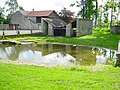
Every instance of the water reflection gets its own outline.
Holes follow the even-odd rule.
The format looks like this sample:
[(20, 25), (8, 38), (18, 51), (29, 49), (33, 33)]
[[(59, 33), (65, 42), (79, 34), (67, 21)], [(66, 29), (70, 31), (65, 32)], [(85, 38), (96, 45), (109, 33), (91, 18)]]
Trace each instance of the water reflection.
[(32, 64), (43, 65), (56, 66), (60, 65), (65, 66), (82, 65), (88, 65), (105, 64), (110, 64), (109, 60), (112, 59), (116, 59), (116, 51), (103, 48), (89, 47), (81, 46), (71, 45), (67, 45), (49, 44), (41, 44), (43, 45), (35, 46), (9, 46), (5, 47), (1, 46), (0, 49), (0, 59), (3, 60), (9, 60), (16, 61), (24, 63)]

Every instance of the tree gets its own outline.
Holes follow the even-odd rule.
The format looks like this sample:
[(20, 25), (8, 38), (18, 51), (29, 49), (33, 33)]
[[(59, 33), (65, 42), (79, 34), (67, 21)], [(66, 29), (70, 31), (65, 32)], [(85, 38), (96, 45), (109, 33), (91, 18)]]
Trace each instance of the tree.
[(98, 25), (101, 29), (102, 23), (102, 18), (103, 10), (103, 6), (101, 4), (98, 9)]
[(78, 16), (80, 16), (84, 19), (93, 19), (95, 14), (95, 8), (94, 10), (95, 5), (93, 3), (94, 0), (79, 0), (81, 1), (76, 1), (76, 3), (70, 5), (70, 6), (74, 6), (77, 5), (75, 6), (80, 8), (80, 11), (78, 12)]
[(118, 9), (117, 16), (117, 24), (120, 24), (119, 18), (120, 16), (120, 0), (117, 5)]
[(18, 0), (8, 0), (5, 2), (5, 6), (4, 7), (7, 13), (8, 13), (7, 18), (6, 17), (5, 23), (10, 23), (11, 18), (14, 12), (15, 12), (20, 9), (24, 10), (23, 7), (19, 6), (18, 2), (16, 1)]
[(107, 24), (104, 26), (109, 26), (107, 25), (109, 20), (108, 18), (110, 6), (109, 8), (109, 0), (103, 7), (103, 20), (104, 24)]
[(4, 17), (4, 13), (3, 15), (4, 11), (4, 8), (0, 7), (0, 18), (3, 18)]
[(96, 3), (95, 8), (95, 28), (97, 24), (98, 14), (98, 0), (95, 0), (95, 5)]
[[(120, 1), (118, 0), (108, 0), (105, 4), (104, 8), (105, 6), (104, 11), (104, 15), (106, 13), (106, 15), (107, 13), (106, 18), (109, 12), (110, 14), (110, 10), (111, 10), (111, 14), (110, 17), (111, 15), (110, 20), (110, 26), (114, 25), (113, 24), (113, 20), (114, 22), (118, 19), (119, 15), (120, 10), (119, 12), (120, 5)], [(104, 18), (104, 20), (105, 20), (105, 19)], [(105, 16), (104, 16), (104, 17), (105, 17)]]
[[(20, 8), (19, 7), (17, 0), (7, 0), (5, 3), (7, 9), (5, 10), (10, 14), (14, 14), (13, 13)], [(8, 7), (9, 8), (7, 8), (7, 7)]]
[(116, 12), (116, 6), (117, 4), (113, 1), (115, 0), (111, 0), (109, 3), (109, 7), (111, 8), (111, 17), (110, 26), (112, 26), (113, 13)]
[(67, 23), (69, 23), (72, 19), (74, 16), (74, 12), (72, 12), (69, 10), (68, 10), (64, 7), (61, 11), (60, 13), (59, 11), (59, 15), (60, 19), (61, 19)]
[(4, 23), (4, 8), (0, 7), (0, 24), (3, 23)]

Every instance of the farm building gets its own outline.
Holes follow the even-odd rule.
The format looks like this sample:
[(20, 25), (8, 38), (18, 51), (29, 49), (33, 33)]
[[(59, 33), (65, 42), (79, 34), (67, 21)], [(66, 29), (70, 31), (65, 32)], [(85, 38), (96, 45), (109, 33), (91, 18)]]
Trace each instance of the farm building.
[[(18, 25), (18, 29), (23, 29), (21, 30), (29, 29), (33, 30), (37, 29), (38, 30), (42, 30), (43, 34), (43, 35), (56, 36), (80, 36), (87, 35), (92, 33), (92, 20), (80, 19), (78, 18), (74, 20), (70, 23), (68, 24), (63, 21), (64, 20), (59, 19), (58, 15), (57, 14), (54, 10), (38, 11), (27, 11), (19, 10), (14, 13), (12, 18), (11, 23), (12, 24)], [(77, 30), (74, 30), (75, 29)]]
[(41, 29), (41, 18), (49, 18), (53, 19), (51, 18), (57, 19), (58, 17), (57, 13), (53, 10), (38, 11), (34, 11), (33, 9), (33, 11), (29, 11), (19, 10), (20, 11), (16, 11), (13, 15), (12, 19), (11, 20), (11, 24), (17, 24), (20, 26), (17, 28), (25, 30), (23, 29)]

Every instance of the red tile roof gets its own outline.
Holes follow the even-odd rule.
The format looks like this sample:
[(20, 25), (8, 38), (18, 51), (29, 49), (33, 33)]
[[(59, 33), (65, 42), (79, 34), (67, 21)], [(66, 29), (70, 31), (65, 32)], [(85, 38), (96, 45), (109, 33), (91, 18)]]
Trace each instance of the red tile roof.
[(43, 11), (33, 11), (29, 12), (26, 16), (48, 16), (53, 12), (55, 11), (53, 10), (47, 10)]

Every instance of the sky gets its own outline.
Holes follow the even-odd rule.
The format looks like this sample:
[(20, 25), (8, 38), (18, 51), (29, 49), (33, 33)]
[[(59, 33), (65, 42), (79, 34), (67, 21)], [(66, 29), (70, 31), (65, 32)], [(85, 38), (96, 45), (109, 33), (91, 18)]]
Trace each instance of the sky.
[[(68, 10), (69, 10), (73, 12), (75, 12), (75, 17), (77, 13), (80, 9), (79, 8), (74, 6), (75, 7), (71, 7), (69, 6), (77, 1), (78, 0), (17, 0), (18, 4), (24, 8), (24, 10), (28, 11), (32, 11), (34, 8), (35, 11), (46, 10), (55, 10), (57, 12), (61, 11), (65, 6)], [(0, 6), (3, 7), (5, 3), (6, 0), (0, 0)], [(98, 4), (100, 5), (105, 3), (102, 3), (102, 1), (107, 1), (105, 0), (98, 0)]]
[[(76, 2), (76, 0), (17, 0), (19, 5), (23, 7), (26, 11), (32, 11), (34, 8), (35, 11), (44, 10), (52, 10), (59, 11), (63, 9), (65, 7), (69, 10), (73, 11), (71, 12), (76, 12), (76, 14), (79, 10), (79, 8), (74, 6), (75, 7), (70, 7), (70, 4), (72, 4)], [(6, 0), (0, 0), (0, 6), (3, 6), (4, 5)], [(100, 4), (102, 0), (98, 0), (99, 2)]]
[[(76, 7), (70, 7), (70, 4), (75, 3), (76, 0), (17, 0), (19, 5), (23, 7), (26, 11), (30, 11), (34, 9), (35, 11), (42, 10), (51, 10), (60, 11), (60, 10), (64, 8), (62, 7), (65, 7), (70, 10), (74, 12), (77, 12), (79, 9)], [(0, 6), (3, 6), (6, 0), (0, 0)]]

